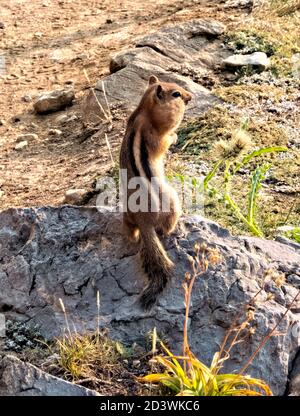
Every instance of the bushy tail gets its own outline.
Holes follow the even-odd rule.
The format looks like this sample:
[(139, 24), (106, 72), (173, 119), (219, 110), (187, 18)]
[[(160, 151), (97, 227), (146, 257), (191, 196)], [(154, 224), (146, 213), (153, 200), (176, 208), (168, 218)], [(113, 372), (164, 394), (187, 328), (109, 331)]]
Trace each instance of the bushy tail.
[(147, 286), (142, 293), (140, 301), (144, 309), (150, 309), (156, 301), (158, 296), (163, 290), (167, 284), (170, 278), (172, 269), (174, 265), (167, 255), (167, 254), (158, 237), (154, 228), (149, 228), (141, 230), (141, 239), (142, 245), (140, 255), (141, 255), (142, 265), (148, 277), (149, 281)]

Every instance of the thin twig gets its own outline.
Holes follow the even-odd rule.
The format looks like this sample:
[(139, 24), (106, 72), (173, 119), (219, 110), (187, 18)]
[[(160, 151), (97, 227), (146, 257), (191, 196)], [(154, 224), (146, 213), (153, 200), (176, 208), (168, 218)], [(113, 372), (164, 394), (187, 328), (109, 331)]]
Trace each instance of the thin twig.
[(284, 313), (280, 319), (272, 329), (263, 339), (260, 343), (259, 345), (247, 361), (238, 374), (242, 375), (251, 363), (255, 357), (264, 345), (272, 336), (277, 328), (291, 309), (293, 305), (296, 301), (300, 293), (300, 289), (293, 299), (291, 303)]
[(102, 79), (102, 88), (104, 96), (104, 97), (106, 104), (109, 115), (109, 119), (112, 120), (112, 116), (109, 104), (107, 98), (105, 87), (104, 81)]
[(96, 377), (91, 377), (89, 378), (82, 379), (80, 380), (76, 380), (76, 384), (82, 384), (88, 382), (93, 382), (105, 384), (112, 385), (115, 383), (106, 380), (100, 379)]
[[(112, 117), (109, 104), (107, 98), (105, 89), (103, 81), (102, 80), (102, 85), (104, 97), (109, 114), (106, 113), (97, 96), (94, 89), (91, 85), (91, 83), (88, 75), (85, 69), (84, 68), (84, 73), (87, 80), (89, 84), (89, 86), (98, 105), (106, 120), (109, 124), (111, 127), (112, 125)], [(113, 166), (115, 166), (115, 164), (112, 153), (110, 144), (106, 132), (105, 134), (105, 138), (108, 149)]]
[(91, 90), (97, 103), (105, 118), (105, 119), (111, 123), (111, 118), (106, 113), (97, 96), (94, 89), (91, 85), (91, 83), (88, 75), (85, 69), (83, 71), (86, 78), (89, 84), (89, 87)]
[(115, 164), (112, 153), (110, 144), (106, 133), (105, 134), (105, 138), (106, 142), (109, 152), (112, 164), (113, 164), (114, 167), (115, 165)]

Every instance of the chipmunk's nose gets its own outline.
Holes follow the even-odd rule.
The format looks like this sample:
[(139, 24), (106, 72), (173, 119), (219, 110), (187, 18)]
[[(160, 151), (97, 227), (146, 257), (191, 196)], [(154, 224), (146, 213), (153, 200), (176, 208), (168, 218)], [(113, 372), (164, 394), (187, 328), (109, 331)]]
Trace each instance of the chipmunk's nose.
[(184, 101), (186, 105), (187, 105), (190, 100), (192, 99), (192, 95), (188, 93), (187, 92), (184, 96)]

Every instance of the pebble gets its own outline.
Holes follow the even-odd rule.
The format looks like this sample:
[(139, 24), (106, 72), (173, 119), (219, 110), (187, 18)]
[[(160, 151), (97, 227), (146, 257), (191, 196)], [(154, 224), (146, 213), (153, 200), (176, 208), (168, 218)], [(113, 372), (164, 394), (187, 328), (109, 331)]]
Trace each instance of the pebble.
[(33, 133), (27, 133), (29, 134), (24, 134), (17, 136), (16, 141), (16, 143), (20, 143), (25, 142), (35, 141), (38, 140), (38, 135)]
[(32, 97), (30, 95), (26, 95), (22, 97), (22, 101), (27, 102), (31, 102), (32, 101)]
[(62, 135), (62, 131), (58, 129), (50, 129), (49, 131), (49, 135), (57, 136), (61, 136)]
[(83, 198), (87, 193), (87, 190), (85, 189), (70, 189), (66, 191), (64, 199), (64, 203), (73, 205), (77, 205), (80, 204)]
[(16, 144), (14, 149), (17, 150), (21, 150), (26, 147), (28, 146), (28, 141), (24, 140), (26, 141), (22, 141)]
[(61, 114), (63, 115), (59, 115), (55, 120), (56, 123), (63, 124), (73, 121), (77, 120), (79, 118), (74, 114), (69, 115), (67, 114)]

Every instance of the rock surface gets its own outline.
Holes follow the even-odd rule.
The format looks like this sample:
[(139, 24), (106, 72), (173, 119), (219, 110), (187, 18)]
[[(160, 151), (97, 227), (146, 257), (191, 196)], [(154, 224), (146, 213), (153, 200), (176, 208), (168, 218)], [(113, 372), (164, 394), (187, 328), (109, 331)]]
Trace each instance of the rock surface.
[[(137, 105), (147, 85), (148, 79), (151, 74), (155, 74), (161, 81), (173, 82), (177, 83), (193, 93), (194, 97), (187, 109), (187, 115), (199, 114), (220, 100), (212, 95), (210, 91), (201, 85), (202, 78), (210, 74), (215, 67), (220, 65), (223, 58), (229, 54), (225, 49), (220, 47), (222, 42), (217, 38), (225, 31), (224, 25), (212, 20), (196, 20), (164, 28), (158, 32), (149, 35), (139, 40), (133, 49), (122, 52), (112, 57), (110, 65), (111, 74), (98, 82), (95, 88), (97, 97), (105, 110), (107, 108), (103, 90), (103, 84), (110, 105), (123, 103), (130, 111)], [(91, 117), (91, 112), (100, 116), (99, 109), (92, 92), (88, 96), (83, 108), (86, 117)]]
[(83, 387), (71, 383), (48, 374), (34, 366), (28, 363), (23, 362), (13, 355), (8, 355), (0, 359), (0, 396), (98, 396), (98, 393)]
[(291, 372), (289, 385), (288, 386), (287, 393), (292, 396), (300, 396), (300, 355), (298, 354), (293, 364), (293, 369)]
[(263, 70), (267, 69), (270, 65), (270, 61), (266, 54), (263, 52), (253, 52), (255, 53), (243, 55), (241, 54), (232, 55), (223, 60), (223, 64), (224, 66), (233, 67), (240, 67), (249, 65), (260, 68), (262, 70)]
[[(96, 208), (63, 206), (32, 209), (11, 209), (0, 213), (0, 310), (9, 318), (26, 320), (28, 324), (39, 324), (41, 334), (51, 339), (65, 330), (65, 320), (59, 304), (59, 297), (63, 300), (69, 316), (78, 329), (95, 329), (97, 318), (96, 294), (99, 289), (101, 296), (101, 325), (109, 327), (111, 336), (129, 343), (144, 343), (146, 334), (155, 327), (159, 334), (169, 339), (173, 349), (180, 350), (184, 316), (182, 284), (185, 272), (190, 268), (189, 258), (196, 242), (204, 242), (210, 246), (217, 247), (223, 257), (221, 263), (213, 267), (195, 283), (190, 314), (190, 338), (192, 351), (209, 365), (213, 353), (217, 351), (229, 326), (242, 307), (258, 290), (265, 272), (269, 268), (286, 274), (286, 282), (280, 289), (274, 284), (269, 284), (268, 289), (274, 296), (273, 300), (258, 302), (254, 322), (255, 330), (253, 335), (234, 348), (231, 359), (226, 362), (226, 369), (237, 370), (257, 347), (261, 340), (282, 316), (300, 286), (300, 250), (285, 244), (248, 237), (232, 237), (227, 231), (216, 224), (200, 217), (182, 218), (176, 234), (164, 241), (166, 248), (176, 264), (176, 270), (171, 286), (159, 300), (158, 305), (147, 313), (140, 309), (137, 300), (145, 283), (138, 259), (138, 247), (125, 242), (121, 235), (121, 223), (119, 214), (106, 211), (98, 212)], [(300, 344), (300, 298), (283, 320), (277, 331), (283, 335), (273, 336), (256, 357), (248, 371), (251, 375), (260, 377), (270, 384), (275, 395), (285, 393), (289, 373)], [(261, 296), (265, 301), (267, 293), (263, 290)]]
[(44, 113), (57, 111), (62, 109), (72, 104), (73, 99), (74, 100), (75, 96), (73, 88), (68, 88), (70, 89), (54, 90), (56, 91), (46, 92), (39, 96), (39, 97), (34, 104), (34, 108), (37, 113)]

